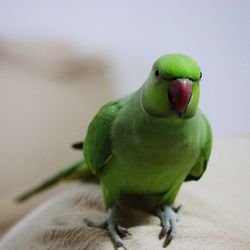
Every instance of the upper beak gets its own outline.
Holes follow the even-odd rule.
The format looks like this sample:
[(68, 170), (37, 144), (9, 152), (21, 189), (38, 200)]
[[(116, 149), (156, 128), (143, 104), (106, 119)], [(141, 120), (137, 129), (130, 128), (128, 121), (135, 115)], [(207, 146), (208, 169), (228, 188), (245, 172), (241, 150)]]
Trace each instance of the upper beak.
[(192, 94), (192, 81), (188, 79), (177, 79), (171, 81), (170, 84), (168, 92), (169, 98), (175, 109), (178, 113), (183, 113), (187, 107)]

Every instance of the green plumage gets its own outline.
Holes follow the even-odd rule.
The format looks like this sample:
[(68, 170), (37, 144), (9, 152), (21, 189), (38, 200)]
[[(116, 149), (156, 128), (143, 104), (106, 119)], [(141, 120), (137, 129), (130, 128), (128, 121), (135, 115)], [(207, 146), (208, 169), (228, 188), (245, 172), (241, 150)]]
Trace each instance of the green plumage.
[(26, 200), (36, 194), (47, 189), (56, 184), (62, 180), (69, 180), (73, 179), (80, 178), (89, 174), (87, 170), (86, 165), (83, 160), (79, 162), (74, 164), (58, 172), (56, 175), (49, 178), (39, 185), (33, 189), (30, 190), (22, 194), (16, 198), (17, 203), (18, 202), (22, 202)]
[[(102, 107), (90, 124), (84, 144), (84, 156), (87, 164), (94, 174), (98, 175), (101, 181), (105, 204), (109, 207), (118, 201), (121, 194), (161, 195), (159, 202), (172, 204), (182, 183), (189, 180), (198, 180), (204, 172), (210, 155), (212, 138), (210, 126), (207, 120), (200, 110), (196, 110), (198, 103), (200, 70), (196, 63), (190, 58), (182, 55), (172, 55), (160, 58), (154, 65), (153, 69), (161, 67), (166, 83), (154, 83), (155, 76), (151, 74), (149, 78), (139, 90), (127, 96), (107, 104)], [(169, 80), (177, 77), (193, 79), (193, 94), (186, 110), (183, 118), (177, 116), (175, 111), (170, 108), (170, 103), (166, 102), (166, 94)], [(145, 106), (149, 105), (154, 98), (159, 107), (153, 115), (152, 110), (149, 106), (149, 112), (145, 111)], [(144, 107), (143, 98), (147, 88), (151, 90), (147, 93), (151, 100), (147, 103), (147, 97), (144, 98), (146, 103)]]
[(201, 111), (198, 111), (195, 116), (189, 119), (171, 119), (169, 122), (167, 118), (156, 118), (147, 114), (141, 109), (140, 102), (140, 95), (142, 88), (136, 92), (115, 102), (111, 102), (102, 108), (90, 124), (84, 147), (84, 155), (87, 164), (92, 171), (100, 177), (105, 203), (108, 208), (116, 202), (121, 194), (140, 194), (144, 195), (153, 194), (162, 194), (161, 202), (167, 201), (171, 206), (182, 183), (186, 180), (195, 179), (199, 179), (205, 170), (210, 152), (211, 140), (211, 134), (209, 125)]
[[(62, 180), (77, 179), (89, 174), (90, 171), (100, 179), (105, 203), (108, 208), (119, 200), (120, 195), (125, 194), (160, 195), (160, 203), (166, 202), (171, 205), (174, 201), (180, 187), (183, 181), (198, 180), (204, 172), (210, 155), (212, 138), (209, 122), (198, 108), (199, 92), (200, 68), (192, 58), (179, 54), (171, 54), (159, 58), (154, 64), (147, 80), (140, 89), (129, 95), (104, 105), (95, 116), (89, 126), (84, 142), (84, 162), (78, 163), (60, 172), (37, 187), (18, 197), (17, 201), (22, 201)], [(193, 92), (185, 111), (181, 116), (177, 114), (167, 96), (170, 81), (177, 78), (193, 80)], [(155, 70), (160, 70), (160, 78), (154, 75)]]
[[(168, 245), (175, 236), (175, 224), (177, 216), (171, 207), (181, 186), (185, 181), (197, 180), (204, 174), (209, 159), (212, 143), (212, 137), (210, 125), (204, 114), (198, 109), (200, 87), (201, 71), (199, 65), (190, 57), (180, 54), (171, 54), (160, 57), (154, 64), (147, 80), (138, 90), (129, 95), (104, 105), (95, 116), (89, 125), (83, 146), (84, 160), (60, 172), (37, 187), (18, 197), (18, 201), (22, 201), (62, 180), (79, 179), (91, 173), (99, 178), (106, 207), (109, 211), (107, 221), (98, 225), (88, 221), (88, 225), (102, 228), (105, 226), (110, 232), (111, 236), (116, 243), (126, 249), (124, 244), (119, 235), (126, 235), (128, 232), (117, 224), (114, 216), (119, 198), (124, 194), (153, 195), (157, 196), (156, 206), (158, 206), (157, 212), (162, 224), (162, 230), (161, 235), (166, 235), (164, 246)], [(78, 143), (73, 146), (77, 148), (82, 147), (82, 143)]]

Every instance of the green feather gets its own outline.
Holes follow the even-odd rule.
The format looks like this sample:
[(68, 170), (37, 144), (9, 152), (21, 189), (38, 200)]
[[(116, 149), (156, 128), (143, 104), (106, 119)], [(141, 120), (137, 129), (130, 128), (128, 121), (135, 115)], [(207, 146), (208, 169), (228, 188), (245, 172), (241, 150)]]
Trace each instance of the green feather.
[(47, 189), (64, 180), (71, 180), (81, 178), (85, 176), (89, 176), (89, 171), (84, 161), (80, 161), (60, 171), (53, 176), (47, 179), (37, 186), (33, 188), (18, 196), (16, 199), (17, 202), (22, 202), (43, 191)]

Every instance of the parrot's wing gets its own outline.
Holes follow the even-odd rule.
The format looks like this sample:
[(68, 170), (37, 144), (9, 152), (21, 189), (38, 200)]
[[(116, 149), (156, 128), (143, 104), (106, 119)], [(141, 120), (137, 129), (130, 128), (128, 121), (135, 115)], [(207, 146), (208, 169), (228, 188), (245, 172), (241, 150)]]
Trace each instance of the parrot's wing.
[(206, 130), (206, 134), (207, 134), (205, 143), (201, 150), (201, 153), (199, 158), (197, 162), (191, 170), (187, 177), (186, 177), (185, 181), (198, 180), (200, 179), (204, 172), (205, 172), (210, 155), (212, 146), (212, 133), (210, 125), (204, 114), (203, 117), (205, 122)]
[(112, 154), (111, 130), (114, 121), (121, 107), (120, 103), (117, 101), (112, 101), (103, 106), (96, 115), (90, 124), (88, 128), (87, 135), (84, 141), (84, 152), (85, 160), (88, 166), (94, 174), (98, 175), (100, 168), (111, 158)]

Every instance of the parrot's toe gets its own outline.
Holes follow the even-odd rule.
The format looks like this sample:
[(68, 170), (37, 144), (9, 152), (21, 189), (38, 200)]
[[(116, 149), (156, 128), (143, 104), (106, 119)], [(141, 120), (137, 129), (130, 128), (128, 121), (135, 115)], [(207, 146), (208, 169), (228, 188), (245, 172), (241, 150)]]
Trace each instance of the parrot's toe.
[(120, 236), (122, 237), (131, 236), (131, 233), (126, 229), (128, 228), (125, 228), (119, 225), (117, 225), (117, 230)]
[(84, 219), (84, 223), (85, 222), (87, 226), (97, 228), (105, 229), (107, 227), (106, 222), (106, 220), (102, 222), (98, 223), (92, 221), (88, 219)]
[(91, 227), (104, 229), (108, 230), (109, 234), (110, 234), (111, 238), (116, 246), (116, 247), (120, 247), (124, 249), (124, 250), (128, 250), (122, 238), (131, 235), (129, 231), (125, 228), (121, 226), (117, 223), (117, 210), (116, 206), (114, 206), (108, 209), (108, 218), (104, 221), (100, 223), (97, 223), (84, 218), (84, 220), (87, 225)]
[(124, 250), (128, 250), (128, 249), (125, 244), (123, 240), (120, 238), (123, 237), (118, 229), (119, 225), (116, 225), (112, 223), (110, 223), (109, 225), (108, 223), (107, 229), (109, 232), (112, 239), (117, 247), (120, 247), (124, 249)]
[(170, 207), (166, 205), (162, 206), (164, 207), (158, 207), (156, 210), (157, 216), (160, 218), (161, 222), (162, 229), (159, 235), (159, 239), (165, 238), (163, 245), (164, 248), (168, 246), (175, 237), (176, 235), (176, 231), (175, 226), (179, 219), (179, 215), (178, 213), (180, 210), (181, 206), (179, 206), (175, 209), (173, 209)]
[(176, 232), (173, 230), (171, 229), (167, 232), (166, 237), (166, 238), (163, 244), (163, 246), (164, 248), (168, 246), (175, 237), (176, 236)]

